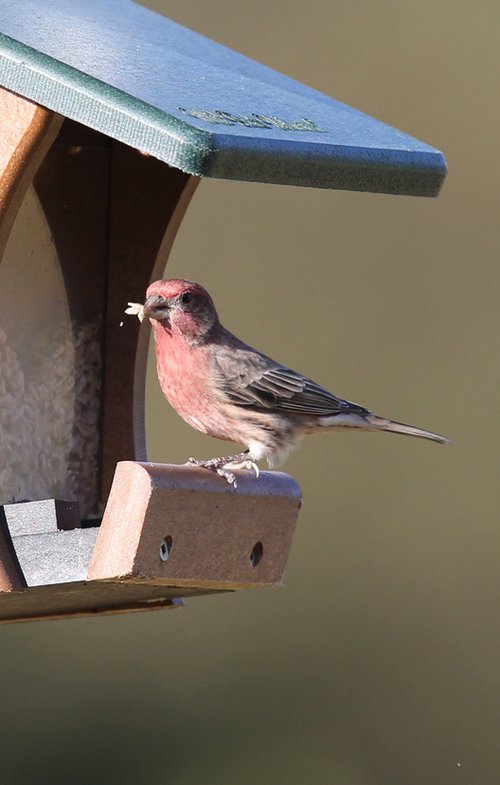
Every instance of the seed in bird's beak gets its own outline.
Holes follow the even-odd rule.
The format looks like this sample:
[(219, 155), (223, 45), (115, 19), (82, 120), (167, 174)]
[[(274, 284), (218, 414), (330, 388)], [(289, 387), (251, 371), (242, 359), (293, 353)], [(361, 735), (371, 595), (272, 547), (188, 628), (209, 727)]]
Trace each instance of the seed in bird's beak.
[(144, 309), (144, 305), (137, 303), (132, 303), (127, 303), (129, 307), (124, 312), (129, 315), (136, 315), (141, 323), (145, 317)]

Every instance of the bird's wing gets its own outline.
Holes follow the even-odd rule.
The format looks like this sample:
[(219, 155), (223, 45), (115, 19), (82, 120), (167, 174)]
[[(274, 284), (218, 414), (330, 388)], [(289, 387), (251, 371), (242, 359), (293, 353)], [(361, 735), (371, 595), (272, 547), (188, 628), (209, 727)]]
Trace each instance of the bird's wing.
[(265, 410), (269, 412), (323, 416), (352, 413), (363, 414), (369, 412), (365, 408), (349, 402), (335, 396), (307, 377), (281, 365), (246, 346), (229, 348), (216, 353), (215, 366), (218, 388), (223, 390), (226, 399), (237, 405), (254, 410)]

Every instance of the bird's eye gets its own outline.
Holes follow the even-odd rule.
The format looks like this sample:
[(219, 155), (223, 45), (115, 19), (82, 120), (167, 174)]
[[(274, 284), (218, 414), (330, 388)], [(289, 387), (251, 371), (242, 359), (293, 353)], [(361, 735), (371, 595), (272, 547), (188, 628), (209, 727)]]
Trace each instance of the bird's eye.
[(180, 299), (183, 304), (187, 304), (191, 302), (192, 298), (192, 294), (190, 291), (186, 291), (181, 295)]

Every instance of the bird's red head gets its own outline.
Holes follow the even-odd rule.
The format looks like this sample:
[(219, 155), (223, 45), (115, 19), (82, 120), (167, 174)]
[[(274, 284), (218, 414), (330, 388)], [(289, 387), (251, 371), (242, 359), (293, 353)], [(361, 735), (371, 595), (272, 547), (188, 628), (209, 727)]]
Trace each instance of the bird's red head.
[(194, 282), (182, 279), (167, 279), (156, 281), (149, 286), (146, 293), (146, 301), (144, 305), (144, 315), (151, 319), (155, 332), (161, 329), (173, 334), (177, 334), (194, 341), (202, 341), (218, 322), (218, 316), (213, 302), (207, 291), (200, 285)]

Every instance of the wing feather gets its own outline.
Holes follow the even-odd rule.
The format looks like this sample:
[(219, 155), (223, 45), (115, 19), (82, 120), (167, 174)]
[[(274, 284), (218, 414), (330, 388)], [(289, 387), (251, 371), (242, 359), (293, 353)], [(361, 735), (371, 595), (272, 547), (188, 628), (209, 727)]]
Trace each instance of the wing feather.
[(215, 355), (215, 369), (218, 389), (222, 389), (226, 399), (237, 405), (251, 410), (303, 415), (327, 416), (352, 413), (361, 414), (370, 413), (365, 408), (337, 397), (309, 378), (277, 363), (270, 358), (259, 354), (244, 345), (240, 347), (222, 347)]

